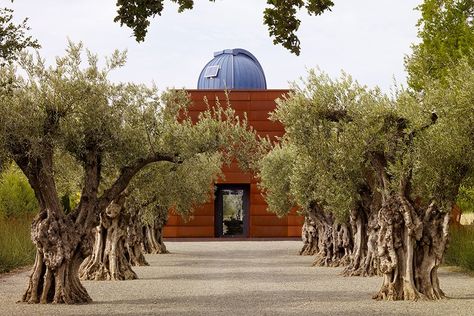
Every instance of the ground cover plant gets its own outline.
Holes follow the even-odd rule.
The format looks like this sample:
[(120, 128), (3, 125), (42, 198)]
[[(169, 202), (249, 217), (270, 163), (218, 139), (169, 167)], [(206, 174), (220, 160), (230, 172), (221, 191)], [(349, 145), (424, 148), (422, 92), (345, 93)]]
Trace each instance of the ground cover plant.
[(474, 225), (467, 225), (469, 226), (453, 227), (450, 231), (450, 235), (449, 244), (446, 253), (445, 263), (449, 265), (453, 265), (461, 267), (472, 274), (474, 271)]
[(30, 229), (32, 218), (30, 217), (20, 217), (18, 218), (0, 219), (0, 273), (8, 272), (13, 269), (30, 265), (34, 262), (35, 248), (31, 240)]
[(28, 183), (27, 179), (15, 165), (11, 164), (4, 169), (0, 174), (0, 273), (8, 271), (12, 269), (28, 265), (33, 263), (35, 251), (30, 235), (30, 227), (32, 219), (38, 211), (38, 204), (35, 198), (34, 193)]

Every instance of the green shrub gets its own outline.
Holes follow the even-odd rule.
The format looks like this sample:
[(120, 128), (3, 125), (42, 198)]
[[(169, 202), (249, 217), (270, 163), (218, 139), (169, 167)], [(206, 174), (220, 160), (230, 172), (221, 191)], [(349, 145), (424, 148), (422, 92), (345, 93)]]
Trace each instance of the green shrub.
[(34, 262), (35, 254), (35, 247), (31, 241), (30, 228), (32, 219), (31, 216), (22, 216), (24, 217), (16, 218), (0, 219), (0, 273), (6, 272), (15, 268), (31, 264)]
[(458, 197), (456, 202), (461, 209), (463, 213), (473, 213), (474, 211), (474, 187), (472, 186), (461, 186)]
[(0, 217), (6, 218), (27, 216), (34, 214), (38, 211), (38, 203), (35, 197), (34, 193), (27, 180), (19, 168), (12, 164), (5, 171), (0, 174)]
[(453, 227), (450, 232), (450, 239), (447, 251), (445, 255), (445, 263), (451, 265), (455, 265), (474, 272), (474, 226), (470, 225), (469, 226)]

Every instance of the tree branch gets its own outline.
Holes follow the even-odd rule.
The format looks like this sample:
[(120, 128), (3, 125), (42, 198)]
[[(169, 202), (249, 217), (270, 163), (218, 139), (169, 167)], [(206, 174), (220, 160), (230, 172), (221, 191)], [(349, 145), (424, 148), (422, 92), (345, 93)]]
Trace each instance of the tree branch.
[(181, 162), (177, 155), (161, 154), (157, 153), (152, 155), (145, 158), (140, 158), (128, 166), (122, 168), (119, 176), (111, 186), (111, 187), (106, 190), (98, 200), (98, 211), (101, 212), (115, 199), (124, 191), (134, 176), (143, 168), (149, 164), (156, 162), (165, 161), (176, 163)]

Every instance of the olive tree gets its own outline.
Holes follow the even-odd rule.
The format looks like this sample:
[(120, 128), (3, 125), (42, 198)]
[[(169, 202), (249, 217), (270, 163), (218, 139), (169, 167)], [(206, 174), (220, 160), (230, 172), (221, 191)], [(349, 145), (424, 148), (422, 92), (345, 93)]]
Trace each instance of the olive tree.
[[(368, 91), (346, 76), (343, 80), (334, 82), (327, 76), (311, 72), (310, 77), (303, 87), (295, 86), (289, 97), (280, 101), (272, 117), (284, 124), (286, 133), (283, 143), (262, 159), (260, 175), (270, 208), (282, 215), (286, 214), (290, 208), (287, 201), (290, 195), (292, 205), (297, 205), (306, 217), (303, 234), (308, 243), (301, 252), (316, 253), (315, 265), (333, 266), (346, 265), (351, 261), (352, 268), (346, 273), (360, 275), (372, 275), (376, 273), (376, 267), (373, 259), (374, 245), (368, 243), (368, 218), (376, 206), (372, 205), (377, 200), (371, 198), (372, 192), (366, 177), (367, 171), (362, 157), (362, 149), (358, 143), (351, 143), (358, 139), (349, 136), (347, 128), (343, 128), (350, 120), (347, 113), (350, 108), (359, 108), (363, 104), (368, 107), (384, 99), (377, 91)], [(377, 231), (371, 227), (371, 235)], [(274, 181), (276, 172), (278, 181)]]
[[(454, 70), (442, 81), (433, 80), (427, 84), (423, 95), (400, 90), (393, 99), (386, 97), (376, 89), (369, 90), (345, 76), (340, 80), (333, 81), (327, 75), (311, 73), (304, 87), (297, 87), (288, 98), (280, 101), (273, 116), (285, 125), (286, 134), (284, 142), (267, 155), (261, 162), (262, 179), (270, 207), (276, 205), (280, 212), (287, 212), (290, 205), (296, 204), (326, 226), (318, 229), (322, 231), (323, 245), (324, 264), (345, 257), (337, 254), (344, 248), (344, 229), (330, 228), (332, 217), (342, 224), (349, 218), (352, 243), (350, 261), (346, 275), (381, 273), (384, 277), (383, 286), (373, 298), (391, 300), (416, 300), (420, 298), (439, 299), (444, 297), (437, 274), (447, 242), (449, 213), (458, 193), (461, 182), (472, 173), (474, 155), (472, 121), (474, 117), (473, 100), (473, 68), (466, 62)], [(274, 168), (274, 162), (288, 160), (283, 169)], [(290, 192), (290, 203), (286, 202)]]
[[(32, 225), (32, 238), (37, 248), (36, 259), (27, 289), (22, 300), (31, 303), (86, 303), (92, 300), (79, 280), (78, 269), (84, 258), (91, 254), (94, 233), (102, 213), (106, 213), (109, 206), (121, 196), (134, 176), (145, 167), (153, 163), (169, 163), (180, 164), (198, 154), (220, 152), (229, 153), (239, 146), (233, 146), (248, 132), (245, 123), (233, 117), (233, 112), (221, 108), (203, 113), (197, 123), (183, 116), (189, 103), (186, 93), (182, 91), (169, 92), (159, 96), (156, 88), (137, 84), (122, 83), (114, 84), (108, 80), (109, 72), (125, 63), (125, 53), (115, 52), (100, 68), (98, 56), (86, 51), (86, 63), (82, 59), (84, 52), (82, 45), (70, 43), (65, 56), (57, 58), (55, 66), (47, 66), (39, 56), (22, 54), (17, 65), (12, 64), (0, 67), (0, 157), (13, 159), (25, 175), (34, 191), (41, 210)], [(83, 169), (83, 176), (80, 201), (75, 209), (66, 215), (61, 205), (54, 174), (57, 150), (69, 153)]]
[(100, 222), (95, 231), (95, 241), (92, 253), (82, 264), (80, 270), (80, 279), (93, 280), (119, 280), (136, 279), (138, 275), (132, 270), (132, 265), (148, 265), (143, 255), (143, 249), (148, 253), (166, 253), (167, 251), (162, 239), (162, 230), (165, 223), (170, 209), (177, 213), (187, 217), (191, 216), (193, 208), (207, 201), (211, 196), (212, 184), (220, 172), (222, 161), (222, 155), (218, 153), (202, 153), (194, 156), (178, 164), (170, 162), (148, 166), (137, 175), (127, 189), (101, 216)]
[[(214, 193), (214, 184), (222, 174), (221, 169), (223, 163), (221, 154), (215, 154), (213, 155), (200, 155), (186, 163), (180, 164), (176, 168), (170, 167), (159, 172), (154, 171), (153, 174), (161, 176), (149, 177), (144, 174), (148, 181), (137, 179), (135, 206), (140, 208), (143, 237), (143, 248), (146, 253), (157, 254), (169, 253), (163, 241), (163, 229), (168, 219), (168, 215), (170, 211), (181, 216), (184, 220), (188, 220), (192, 219), (194, 210), (199, 206), (209, 201)], [(149, 183), (151, 179), (154, 183)]]

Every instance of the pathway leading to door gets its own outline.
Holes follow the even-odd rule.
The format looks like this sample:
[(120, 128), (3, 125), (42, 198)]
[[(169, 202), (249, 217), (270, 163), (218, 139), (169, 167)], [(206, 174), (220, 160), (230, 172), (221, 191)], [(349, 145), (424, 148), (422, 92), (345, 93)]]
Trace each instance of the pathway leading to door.
[(130, 315), (277, 315), (281, 314), (322, 315), (398, 315), (402, 314), (417, 315), (474, 315), (474, 278), (458, 273), (448, 272), (445, 268), (441, 273), (442, 287), (452, 299), (435, 302), (376, 302), (371, 299), (371, 294), (377, 290), (381, 282), (380, 278), (341, 277), (339, 268), (311, 268), (312, 257), (296, 256), (302, 242), (296, 241), (218, 241), (214, 242), (168, 242), (167, 247), (173, 254), (146, 256), (151, 266), (134, 268), (141, 279), (132, 281), (96, 282), (88, 281), (84, 283), (95, 302), (89, 305), (75, 306), (41, 306), (16, 303), (25, 287), (28, 273), (24, 272), (0, 278), (0, 315)]

